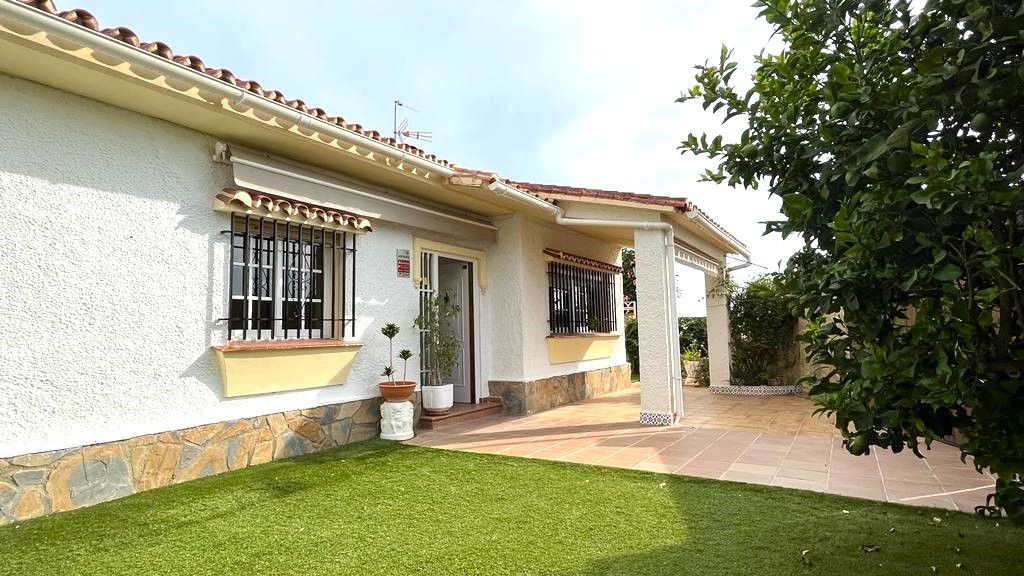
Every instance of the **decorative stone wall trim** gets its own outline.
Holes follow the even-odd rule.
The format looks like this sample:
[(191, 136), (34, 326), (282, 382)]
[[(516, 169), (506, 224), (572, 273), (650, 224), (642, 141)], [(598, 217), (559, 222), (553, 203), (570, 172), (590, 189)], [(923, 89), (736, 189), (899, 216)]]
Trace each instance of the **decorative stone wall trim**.
[(748, 386), (730, 385), (728, 386), (713, 386), (708, 389), (712, 394), (769, 397), (780, 396), (803, 393), (803, 385), (781, 386), (770, 386), (766, 385), (758, 386)]
[(490, 394), (501, 398), (505, 413), (521, 415), (530, 414), (574, 402), (598, 396), (626, 388), (631, 385), (631, 373), (630, 364), (626, 364), (592, 371), (580, 372), (531, 381), (489, 381)]
[(381, 398), (375, 398), (205, 425), (100, 444), (0, 459), (0, 525), (91, 505), (159, 487), (285, 458), (320, 451), (378, 436)]
[(671, 426), (673, 423), (673, 415), (666, 413), (658, 413), (641, 411), (639, 421), (641, 425), (656, 426)]

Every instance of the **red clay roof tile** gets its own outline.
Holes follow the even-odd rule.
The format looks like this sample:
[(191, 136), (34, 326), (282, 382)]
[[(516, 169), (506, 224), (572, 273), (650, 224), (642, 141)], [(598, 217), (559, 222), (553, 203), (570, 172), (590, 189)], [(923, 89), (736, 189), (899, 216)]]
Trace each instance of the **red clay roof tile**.
[[(374, 130), (364, 131), (362, 125), (345, 123), (341, 117), (330, 116), (322, 109), (308, 106), (303, 100), (289, 99), (281, 92), (274, 90), (265, 91), (260, 84), (254, 81), (239, 79), (228, 69), (207, 67), (197, 55), (176, 55), (167, 44), (160, 42), (141, 42), (139, 38), (131, 29), (124, 27), (102, 29), (102, 33), (114, 39), (139, 48), (164, 59), (170, 60), (211, 77), (239, 87), (254, 94), (262, 96), (333, 124), (339, 127), (365, 136), (397, 149), (453, 169), (455, 164), (427, 153), (415, 146), (399, 147), (392, 138), (383, 137), (379, 132)], [(55, 15), (71, 23), (96, 31), (100, 31), (99, 23), (91, 13), (83, 9), (76, 9), (65, 11), (58, 11), (52, 0), (17, 0), (22, 3), (44, 12)]]
[[(131, 29), (124, 27), (102, 29), (102, 33), (114, 39), (139, 48), (156, 56), (170, 60), (213, 78), (239, 87), (247, 91), (311, 115), (345, 129), (368, 137), (399, 150), (456, 170), (458, 175), (479, 177), (492, 182), (500, 180), (498, 175), (492, 172), (457, 168), (454, 164), (412, 145), (398, 142), (374, 130), (366, 130), (359, 124), (346, 122), (343, 117), (329, 115), (322, 108), (311, 108), (302, 100), (288, 98), (278, 90), (265, 90), (258, 82), (237, 78), (229, 69), (207, 67), (199, 57), (192, 55), (176, 55), (167, 44), (160, 42), (141, 42), (139, 38)], [(743, 244), (686, 199), (595, 189), (511, 181), (504, 181), (509, 185), (549, 202), (551, 194), (609, 199), (672, 207), (681, 212), (696, 210), (724, 234), (741, 245)], [(83, 9), (76, 9), (58, 12), (52, 0), (17, 0), (24, 4), (94, 31), (100, 31), (99, 23), (91, 13)]]

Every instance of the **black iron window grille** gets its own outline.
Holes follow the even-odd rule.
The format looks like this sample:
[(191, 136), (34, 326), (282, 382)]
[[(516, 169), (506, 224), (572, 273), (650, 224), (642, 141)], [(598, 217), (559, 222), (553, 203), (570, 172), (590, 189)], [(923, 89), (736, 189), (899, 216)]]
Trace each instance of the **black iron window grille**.
[(577, 334), (614, 332), (617, 328), (617, 318), (615, 278), (613, 273), (601, 271), (586, 267), (570, 265), (559, 261), (549, 261), (548, 266), (549, 300), (549, 324), (551, 334)]
[(344, 338), (348, 335), (355, 337), (356, 234), (255, 216), (237, 214), (232, 217), (230, 230), (223, 231), (231, 237), (228, 318), (221, 319), (228, 323), (229, 340), (239, 340)]

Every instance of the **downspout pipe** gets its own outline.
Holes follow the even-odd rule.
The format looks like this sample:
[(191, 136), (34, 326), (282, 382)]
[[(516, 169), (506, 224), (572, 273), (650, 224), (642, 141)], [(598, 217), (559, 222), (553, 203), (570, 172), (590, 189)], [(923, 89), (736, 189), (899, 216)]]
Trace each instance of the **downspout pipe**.
[(303, 128), (320, 133), (351, 145), (355, 145), (413, 166), (448, 177), (454, 175), (455, 170), (408, 153), (358, 133), (343, 129), (329, 122), (245, 90), (240, 87), (211, 77), (173, 61), (165, 59), (90, 29), (67, 22), (58, 16), (41, 11), (14, 0), (0, 0), (0, 17), (12, 20), (28, 27), (71, 40), (96, 52), (115, 56), (128, 63), (146, 68), (182, 83), (196, 86), (201, 90), (226, 99), (235, 106), (245, 106), (269, 116), (284, 119)]

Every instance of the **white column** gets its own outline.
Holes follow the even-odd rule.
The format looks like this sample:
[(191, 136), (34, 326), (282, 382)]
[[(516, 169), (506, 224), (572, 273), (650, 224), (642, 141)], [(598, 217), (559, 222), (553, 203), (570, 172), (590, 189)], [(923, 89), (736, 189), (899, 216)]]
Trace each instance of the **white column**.
[(635, 230), (634, 237), (640, 369), (641, 395), (640, 424), (671, 426), (682, 414), (682, 398), (678, 324), (675, 301), (674, 257), (671, 243), (667, 243), (665, 230)]
[(730, 333), (727, 297), (723, 290), (718, 288), (719, 279), (718, 275), (705, 275), (706, 307), (710, 382), (710, 386), (727, 386), (731, 384), (731, 372)]

